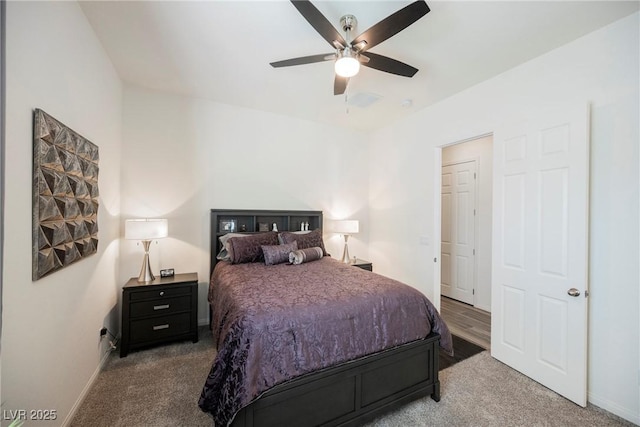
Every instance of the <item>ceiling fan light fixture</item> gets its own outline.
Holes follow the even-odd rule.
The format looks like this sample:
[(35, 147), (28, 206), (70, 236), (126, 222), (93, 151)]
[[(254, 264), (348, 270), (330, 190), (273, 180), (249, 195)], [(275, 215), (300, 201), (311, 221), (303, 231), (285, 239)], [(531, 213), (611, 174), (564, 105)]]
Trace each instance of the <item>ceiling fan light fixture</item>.
[(349, 56), (344, 56), (335, 61), (335, 71), (339, 76), (347, 78), (355, 76), (359, 71), (360, 67), (360, 63), (356, 58)]

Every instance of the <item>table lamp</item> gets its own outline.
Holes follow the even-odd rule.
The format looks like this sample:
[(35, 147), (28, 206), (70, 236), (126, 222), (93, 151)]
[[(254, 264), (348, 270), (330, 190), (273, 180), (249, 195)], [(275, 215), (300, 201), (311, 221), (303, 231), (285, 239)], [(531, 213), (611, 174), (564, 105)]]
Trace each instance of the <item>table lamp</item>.
[(333, 231), (340, 234), (344, 235), (344, 246), (343, 255), (341, 261), (345, 263), (352, 263), (349, 256), (348, 245), (348, 239), (351, 234), (357, 234), (359, 231), (359, 220), (339, 220), (334, 222)]
[(138, 279), (138, 283), (147, 283), (156, 279), (152, 272), (149, 261), (149, 249), (151, 241), (154, 239), (164, 238), (168, 236), (168, 223), (167, 219), (130, 219), (125, 221), (125, 239), (132, 240), (138, 240), (142, 241), (145, 253), (141, 270)]

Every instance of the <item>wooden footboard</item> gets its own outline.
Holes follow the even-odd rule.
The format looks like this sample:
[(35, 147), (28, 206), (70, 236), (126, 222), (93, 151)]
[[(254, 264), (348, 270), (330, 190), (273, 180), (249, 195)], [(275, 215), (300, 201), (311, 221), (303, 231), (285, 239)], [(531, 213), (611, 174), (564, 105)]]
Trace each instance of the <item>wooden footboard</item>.
[(432, 333), (426, 338), (301, 377), (272, 388), (237, 414), (232, 423), (235, 427), (300, 426), (324, 425), (329, 426), (355, 426), (420, 397), (431, 395), (435, 401), (440, 401), (440, 384), (438, 378), (438, 363), (439, 335)]

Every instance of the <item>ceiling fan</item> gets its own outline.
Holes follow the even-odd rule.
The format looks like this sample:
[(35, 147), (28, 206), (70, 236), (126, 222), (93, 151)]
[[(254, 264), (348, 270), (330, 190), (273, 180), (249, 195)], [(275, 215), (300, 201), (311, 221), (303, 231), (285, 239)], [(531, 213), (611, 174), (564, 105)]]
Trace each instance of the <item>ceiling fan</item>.
[(354, 38), (350, 41), (350, 32), (356, 27), (357, 21), (353, 15), (346, 15), (341, 18), (340, 23), (346, 35), (345, 39), (309, 0), (291, 0), (292, 4), (320, 35), (335, 49), (335, 53), (314, 55), (289, 59), (270, 63), (275, 68), (334, 60), (335, 66), (334, 95), (339, 95), (345, 92), (349, 78), (357, 74), (361, 64), (365, 66), (389, 73), (407, 77), (412, 77), (418, 70), (412, 66), (388, 57), (370, 52), (368, 50), (391, 37), (409, 26), (431, 11), (424, 0), (418, 0), (389, 16)]

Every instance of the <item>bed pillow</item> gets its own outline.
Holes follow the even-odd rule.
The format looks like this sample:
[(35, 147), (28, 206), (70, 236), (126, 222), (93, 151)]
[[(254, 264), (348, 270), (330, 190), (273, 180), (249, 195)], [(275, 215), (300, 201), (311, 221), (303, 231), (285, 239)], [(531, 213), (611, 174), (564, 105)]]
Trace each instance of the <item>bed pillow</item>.
[(328, 255), (327, 254), (323, 241), (321, 229), (317, 229), (305, 234), (299, 234), (292, 232), (285, 232), (279, 233), (283, 243), (291, 243), (296, 240), (299, 250), (302, 249), (317, 247), (321, 249), (324, 256)]
[[(307, 234), (312, 232), (310, 231), (294, 231), (292, 232), (287, 232), (285, 233), (302, 234)], [(279, 244), (285, 244), (285, 242), (283, 242), (282, 233), (279, 233), (278, 236)]]
[(262, 249), (262, 245), (278, 245), (277, 232), (268, 232), (266, 233), (254, 234), (243, 237), (232, 237), (228, 239), (230, 260), (232, 264), (259, 262), (264, 262), (264, 257)]
[(314, 261), (323, 258), (324, 254), (322, 248), (318, 247), (312, 247), (294, 251), (289, 254), (289, 261), (291, 264), (298, 265), (304, 263)]
[(216, 258), (223, 261), (230, 261), (231, 257), (231, 253), (229, 252), (230, 246), (228, 243), (228, 240), (233, 237), (244, 237), (251, 236), (248, 234), (228, 233), (218, 237), (221, 244), (221, 249)]
[(263, 245), (261, 248), (264, 256), (264, 260), (266, 265), (274, 265), (289, 262), (289, 255), (292, 251), (296, 251), (298, 249), (297, 242), (293, 242), (288, 244), (284, 244), (268, 246)]

